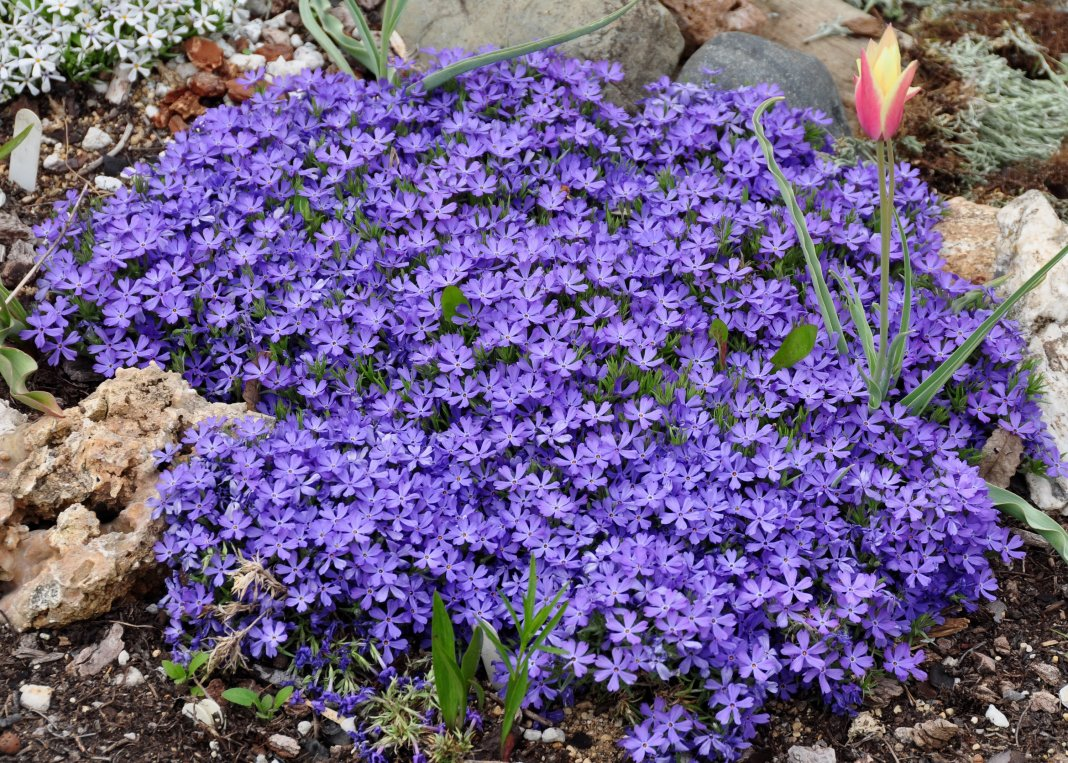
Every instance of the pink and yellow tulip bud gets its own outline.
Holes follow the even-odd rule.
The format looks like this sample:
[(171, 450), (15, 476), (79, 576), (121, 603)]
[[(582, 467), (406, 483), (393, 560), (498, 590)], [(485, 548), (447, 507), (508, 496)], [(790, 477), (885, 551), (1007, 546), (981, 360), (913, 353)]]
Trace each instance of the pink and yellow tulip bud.
[(855, 97), (857, 113), (862, 130), (873, 140), (889, 140), (899, 128), (903, 115), (905, 103), (921, 90), (917, 87), (910, 87), (918, 65), (915, 60), (902, 72), (900, 50), (896, 34), (889, 25), (879, 42), (870, 41), (858, 61), (858, 74), (855, 78)]

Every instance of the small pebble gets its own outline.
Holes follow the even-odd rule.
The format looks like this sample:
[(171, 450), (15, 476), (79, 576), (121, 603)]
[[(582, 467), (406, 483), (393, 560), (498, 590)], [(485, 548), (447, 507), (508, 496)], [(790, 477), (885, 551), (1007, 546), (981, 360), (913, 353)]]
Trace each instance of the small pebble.
[(19, 696), (20, 704), (25, 709), (41, 713), (47, 712), (50, 706), (53, 693), (52, 687), (33, 684), (26, 684), (21, 687)]
[(1058, 692), (1058, 697), (1061, 703), (1066, 707), (1068, 707), (1068, 685), (1064, 685)]
[(0, 755), (13, 756), (19, 753), (21, 746), (21, 741), (19, 737), (15, 732), (9, 731), (0, 734)]
[(565, 733), (560, 728), (550, 728), (542, 731), (542, 741), (545, 743), (555, 743), (559, 742), (561, 743), (565, 741)]
[(310, 721), (304, 720), (299, 723), (297, 727), (298, 733), (301, 736), (307, 736), (312, 732), (313, 725)]
[(999, 728), (1008, 728), (1010, 724), (1005, 714), (992, 704), (988, 706), (985, 715), (986, 719), (990, 721), (995, 726)]
[(117, 178), (104, 175), (99, 175), (94, 178), (94, 183), (97, 189), (107, 192), (114, 192), (123, 186), (122, 181)]
[(542, 732), (536, 729), (526, 729), (523, 734), (524, 740), (531, 742), (540, 742), (542, 739)]
[(281, 734), (273, 734), (268, 738), (267, 745), (270, 750), (283, 759), (289, 759), (297, 757), (300, 753), (300, 745), (296, 740), (288, 736)]
[(125, 667), (129, 662), (130, 658), (129, 651), (125, 650), (120, 651), (117, 657), (117, 662), (120, 667)]

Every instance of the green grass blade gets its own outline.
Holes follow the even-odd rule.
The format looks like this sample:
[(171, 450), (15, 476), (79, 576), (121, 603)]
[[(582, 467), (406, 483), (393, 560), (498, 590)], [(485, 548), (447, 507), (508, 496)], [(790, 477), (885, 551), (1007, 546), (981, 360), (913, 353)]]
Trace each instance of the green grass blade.
[(0, 145), (0, 159), (4, 159), (14, 151), (28, 136), (33, 129), (33, 125), (30, 125), (17, 135), (2, 145)]
[(1060, 524), (1019, 496), (1012, 492), (987, 483), (990, 498), (998, 509), (1022, 523), (1049, 542), (1062, 558), (1068, 563), (1068, 533)]
[(968, 359), (998, 322), (1003, 318), (1016, 303), (1040, 284), (1051, 269), (1068, 255), (1068, 246), (1066, 246), (1033, 275), (999, 306), (994, 311), (961, 345), (956, 351), (910, 393), (901, 402), (910, 408), (914, 414), (921, 414), (953, 375)]
[(522, 56), (573, 40), (579, 37), (590, 34), (616, 21), (636, 6), (640, 0), (630, 0), (624, 7), (590, 24), (531, 42), (471, 57), (429, 74), (420, 81), (424, 89), (428, 92), (450, 81), (463, 73), (497, 62)]
[(752, 118), (752, 126), (768, 165), (790, 214), (796, 232), (800, 241), (809, 277), (815, 290), (820, 311), (826, 329), (842, 355), (848, 358), (848, 349), (840, 320), (822, 272), (822, 267), (806, 224), (803, 212), (797, 202), (795, 193), (775, 159), (773, 147), (765, 135), (761, 121), (762, 114), (775, 103), (785, 99), (779, 96), (768, 99), (759, 105)]
[(317, 1), (313, 4), (313, 0), (299, 0), (298, 8), (303, 25), (335, 65), (342, 71), (351, 76), (355, 75), (348, 63), (345, 56), (322, 27), (319, 22), (317, 14), (322, 7), (322, 3)]

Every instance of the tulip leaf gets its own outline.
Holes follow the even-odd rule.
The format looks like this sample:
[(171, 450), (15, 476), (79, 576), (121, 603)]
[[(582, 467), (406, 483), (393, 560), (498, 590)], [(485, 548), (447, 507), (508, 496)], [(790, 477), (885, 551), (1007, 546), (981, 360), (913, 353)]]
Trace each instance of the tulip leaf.
[(638, 5), (641, 0), (630, 0), (625, 6), (587, 25), (534, 41), (471, 57), (430, 73), (420, 81), (423, 88), (428, 92), (454, 79), (458, 76), (472, 70), (504, 60), (515, 58), (561, 44), (592, 33), (614, 22)]
[(29, 355), (15, 348), (0, 346), (0, 376), (6, 384), (13, 399), (29, 407), (60, 419), (65, 415), (53, 396), (45, 392), (33, 392), (27, 389), (26, 379), (37, 370), (37, 364)]
[(1055, 520), (1013, 492), (987, 483), (990, 498), (998, 509), (1024, 524), (1047, 541), (1065, 561), (1068, 561), (1068, 532)]
[(335, 65), (343, 72), (351, 76), (355, 76), (344, 55), (320, 24), (319, 19), (325, 16), (329, 6), (328, 0), (299, 0), (299, 13), (304, 26)]
[(761, 118), (765, 111), (779, 101), (784, 100), (780, 95), (766, 100), (758, 106), (752, 117), (752, 125), (766, 161), (789, 212), (803, 252), (809, 278), (813, 285), (825, 328), (835, 343), (840, 354), (844, 357), (849, 357), (848, 348), (838, 313), (824, 277), (821, 264), (805, 220), (804, 214), (798, 203), (792, 186), (783, 173), (774, 156), (774, 148), (764, 133)]
[(1041, 283), (1050, 270), (1068, 255), (1068, 245), (1052, 258), (994, 310), (991, 314), (949, 357), (909, 394), (900, 401), (917, 415), (923, 412), (933, 399), (980, 345), (993, 328), (1009, 311), (1012, 307)]
[(4, 159), (14, 151), (29, 135), (33, 128), (33, 125), (29, 125), (17, 135), (2, 145), (0, 145), (0, 159)]
[(782, 369), (791, 367), (809, 355), (815, 346), (817, 335), (817, 328), (811, 324), (802, 324), (792, 329), (783, 341), (782, 345), (770, 360), (777, 369)]
[(454, 285), (449, 285), (443, 290), (441, 298), (442, 318), (443, 322), (452, 322), (459, 306), (469, 304), (468, 300), (460, 289)]

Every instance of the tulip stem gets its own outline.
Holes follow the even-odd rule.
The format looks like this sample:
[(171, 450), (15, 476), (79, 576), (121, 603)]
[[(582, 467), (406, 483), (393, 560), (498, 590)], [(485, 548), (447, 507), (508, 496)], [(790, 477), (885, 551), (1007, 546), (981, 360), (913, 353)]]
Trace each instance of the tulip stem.
[(890, 250), (895, 183), (894, 150), (890, 139), (876, 142), (879, 178), (881, 253), (880, 260), (879, 335), (877, 381), (885, 387), (884, 394), (888, 391), (891, 381), (888, 367), (889, 328)]

